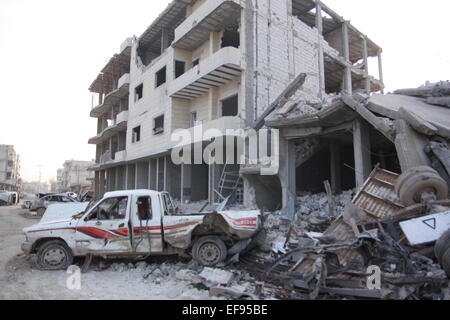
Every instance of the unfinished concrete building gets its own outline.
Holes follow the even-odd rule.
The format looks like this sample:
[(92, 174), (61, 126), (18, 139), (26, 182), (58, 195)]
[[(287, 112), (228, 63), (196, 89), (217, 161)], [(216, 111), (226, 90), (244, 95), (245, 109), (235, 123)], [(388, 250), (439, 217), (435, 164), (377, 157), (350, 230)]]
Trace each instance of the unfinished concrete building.
[(20, 158), (12, 145), (0, 145), (0, 190), (8, 190), (15, 191), (19, 189), (21, 184), (20, 171), (21, 169)]
[[(250, 173), (236, 164), (172, 164), (170, 154), (174, 144), (170, 135), (179, 128), (193, 130), (201, 124), (204, 131), (213, 128), (227, 136), (226, 129), (241, 129), (254, 127), (269, 107), (293, 80), (303, 73), (307, 75), (303, 88), (295, 94), (295, 99), (323, 104), (336, 94), (359, 92), (382, 92), (384, 87), (382, 73), (381, 48), (322, 2), (310, 0), (174, 0), (139, 38), (128, 38), (102, 71), (89, 89), (97, 96), (90, 116), (98, 119), (97, 135), (88, 141), (97, 146), (95, 170), (95, 189), (97, 196), (112, 190), (145, 188), (169, 191), (174, 198), (181, 200), (219, 202), (233, 190), (238, 190), (235, 201), (250, 205), (259, 204), (267, 209), (288, 208), (295, 193), (292, 188), (292, 171), (282, 164), (279, 176), (265, 177)], [(352, 157), (363, 150), (342, 149), (332, 151), (333, 163), (339, 163), (337, 157)], [(344, 170), (341, 183), (334, 179), (335, 188), (355, 186)], [(282, 158), (289, 154), (288, 149), (296, 147), (282, 139)], [(364, 127), (355, 127), (355, 139), (365, 140)], [(261, 201), (256, 199), (255, 192), (265, 199)], [(204, 146), (210, 141), (194, 141)], [(306, 189), (314, 190), (315, 186), (305, 185)]]

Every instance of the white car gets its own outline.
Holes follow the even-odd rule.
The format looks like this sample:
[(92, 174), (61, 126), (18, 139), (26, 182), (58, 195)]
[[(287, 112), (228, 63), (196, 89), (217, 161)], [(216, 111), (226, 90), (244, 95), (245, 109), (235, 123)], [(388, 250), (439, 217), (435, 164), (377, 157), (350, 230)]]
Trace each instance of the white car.
[(31, 204), (30, 211), (36, 211), (38, 216), (43, 216), (45, 212), (49, 205), (57, 203), (71, 203), (78, 202), (77, 200), (68, 196), (64, 194), (50, 194), (52, 195), (47, 195), (37, 200), (34, 200)]

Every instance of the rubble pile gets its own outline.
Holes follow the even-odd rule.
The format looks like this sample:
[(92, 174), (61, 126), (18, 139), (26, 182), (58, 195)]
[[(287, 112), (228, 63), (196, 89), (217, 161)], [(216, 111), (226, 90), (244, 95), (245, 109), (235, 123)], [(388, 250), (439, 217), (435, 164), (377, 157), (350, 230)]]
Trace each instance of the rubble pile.
[[(298, 209), (296, 213), (295, 222), (296, 226), (304, 230), (311, 231), (317, 231), (316, 225), (328, 224), (333, 217), (330, 217), (329, 205), (327, 196), (324, 192), (320, 194), (308, 195), (298, 197), (296, 206)], [(352, 199), (356, 192), (356, 190), (349, 190), (339, 194), (334, 197), (334, 217), (336, 217), (343, 213), (346, 206)]]
[(298, 197), (296, 203), (297, 211), (293, 222), (281, 215), (281, 212), (274, 212), (266, 216), (264, 226), (267, 233), (266, 239), (267, 245), (277, 253), (282, 249), (287, 240), (293, 242), (298, 241), (298, 239), (288, 239), (289, 235), (295, 234), (298, 237), (304, 237), (309, 238), (308, 234), (310, 235), (319, 232), (323, 232), (332, 223), (333, 219), (343, 213), (345, 207), (352, 199), (356, 190), (348, 190), (334, 197), (334, 217), (330, 217), (330, 213), (328, 199), (326, 193), (315, 194), (311, 194)]
[[(424, 204), (402, 209), (388, 206), (399, 203), (393, 187), (387, 188), (387, 181), (394, 181), (399, 177), (393, 173), (376, 168), (362, 190), (355, 195), (355, 191), (350, 190), (334, 198), (336, 216), (330, 217), (327, 194), (308, 195), (297, 198), (297, 211), (295, 219), (291, 222), (274, 212), (267, 217), (265, 223), (267, 238), (271, 251), (255, 253), (244, 264), (244, 268), (252, 270), (256, 277), (285, 288), (291, 288), (291, 292), (274, 291), (277, 298), (285, 297), (294, 298), (299, 291), (306, 294), (311, 299), (361, 298), (366, 299), (431, 299), (435, 300), (450, 299), (449, 277), (437, 261), (432, 247), (426, 245), (412, 246), (399, 234), (398, 223), (414, 216), (429, 214), (450, 212), (447, 201)], [(367, 214), (369, 208), (375, 207), (380, 211), (379, 216)], [(379, 276), (378, 283), (373, 279), (377, 272)], [(377, 191), (384, 194), (382, 199)], [(379, 188), (376, 184), (381, 184), (384, 188)]]
[(135, 263), (114, 262), (108, 266), (101, 266), (96, 271), (106, 271), (124, 273), (129, 273), (134, 277), (138, 275), (142, 276), (142, 281), (147, 284), (154, 286), (176, 286), (184, 285), (188, 288), (184, 294), (190, 297), (202, 299), (208, 298), (219, 299), (258, 299), (257, 293), (261, 294), (262, 291), (255, 279), (247, 273), (243, 271), (231, 268), (214, 268), (204, 267), (193, 261), (187, 263), (179, 261), (178, 262), (150, 263), (142, 261)]

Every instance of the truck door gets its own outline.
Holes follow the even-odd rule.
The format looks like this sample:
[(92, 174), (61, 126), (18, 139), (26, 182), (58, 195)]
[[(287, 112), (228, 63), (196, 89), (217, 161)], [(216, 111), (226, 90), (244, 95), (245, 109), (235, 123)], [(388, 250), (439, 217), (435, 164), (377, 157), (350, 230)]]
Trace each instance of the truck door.
[(143, 254), (156, 253), (161, 253), (163, 250), (163, 241), (161, 216), (159, 203), (149, 195), (142, 195), (140, 196), (135, 196), (131, 208), (131, 220), (133, 228), (132, 243), (134, 252)]
[(78, 224), (76, 228), (76, 243), (77, 251), (84, 253), (100, 253), (104, 254), (121, 253), (131, 253), (132, 251), (129, 229), (129, 224), (130, 198), (126, 196), (108, 198), (103, 200), (90, 211)]

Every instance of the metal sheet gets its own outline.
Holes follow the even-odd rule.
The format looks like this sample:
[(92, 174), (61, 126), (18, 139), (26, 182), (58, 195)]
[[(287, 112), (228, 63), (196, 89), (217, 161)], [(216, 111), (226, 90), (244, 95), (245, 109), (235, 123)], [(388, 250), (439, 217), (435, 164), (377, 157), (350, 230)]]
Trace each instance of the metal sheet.
[(409, 243), (414, 246), (433, 242), (439, 239), (446, 231), (450, 229), (450, 211), (440, 213), (406, 221), (400, 223), (400, 227), (407, 238)]

